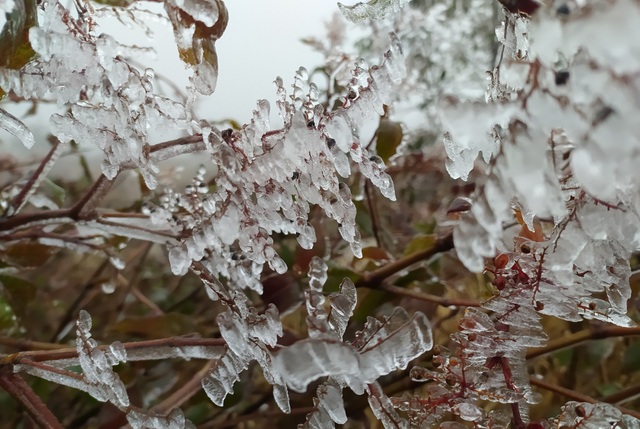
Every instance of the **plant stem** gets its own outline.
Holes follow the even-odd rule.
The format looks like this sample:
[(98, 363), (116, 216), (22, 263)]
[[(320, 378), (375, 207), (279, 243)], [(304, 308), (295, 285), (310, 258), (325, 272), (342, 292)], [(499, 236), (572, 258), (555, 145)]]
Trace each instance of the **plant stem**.
[(384, 290), (395, 294), (415, 299), (434, 303), (443, 306), (447, 306), (480, 307), (480, 303), (473, 300), (458, 299), (452, 298), (447, 298), (412, 290), (385, 283), (382, 283), (378, 289)]
[(378, 269), (366, 274), (356, 283), (356, 287), (361, 288), (368, 288), (375, 289), (381, 286), (382, 281), (410, 266), (416, 263), (430, 258), (439, 253), (445, 252), (454, 248), (453, 237), (453, 233), (438, 238), (432, 247), (412, 254), (398, 260), (389, 263)]
[(531, 359), (565, 348), (570, 347), (585, 341), (602, 339), (614, 337), (635, 336), (640, 336), (640, 327), (634, 327), (630, 328), (614, 326), (608, 326), (606, 327), (598, 328), (591, 330), (584, 330), (549, 342), (545, 347), (531, 350), (527, 353), (526, 358)]
[(19, 375), (11, 373), (5, 370), (0, 373), (0, 386), (23, 406), (25, 410), (40, 428), (47, 429), (61, 429), (64, 427), (47, 407), (41, 399)]
[[(592, 397), (582, 394), (573, 390), (550, 384), (532, 377), (530, 379), (530, 384), (538, 387), (564, 396), (572, 400), (580, 402), (585, 402), (593, 404), (600, 402)], [(612, 405), (624, 414), (629, 415), (637, 419), (640, 419), (640, 412), (615, 405)]]

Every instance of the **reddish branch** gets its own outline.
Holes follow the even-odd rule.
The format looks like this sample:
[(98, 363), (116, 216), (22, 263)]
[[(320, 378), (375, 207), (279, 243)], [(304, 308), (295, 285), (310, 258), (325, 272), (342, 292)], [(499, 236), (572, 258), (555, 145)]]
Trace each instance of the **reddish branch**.
[(19, 375), (11, 373), (9, 368), (5, 368), (0, 371), (0, 386), (20, 404), (40, 428), (47, 429), (63, 429), (62, 425), (40, 398)]

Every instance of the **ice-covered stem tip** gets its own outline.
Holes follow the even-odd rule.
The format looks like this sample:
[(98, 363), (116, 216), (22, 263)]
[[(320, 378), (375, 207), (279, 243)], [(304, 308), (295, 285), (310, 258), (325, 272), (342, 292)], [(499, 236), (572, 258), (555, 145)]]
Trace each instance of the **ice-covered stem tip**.
[(367, 20), (380, 20), (388, 16), (398, 12), (412, 0), (371, 0), (368, 2), (361, 2), (351, 6), (347, 6), (341, 3), (337, 3), (339, 8), (345, 18), (352, 22), (357, 23), (363, 22)]

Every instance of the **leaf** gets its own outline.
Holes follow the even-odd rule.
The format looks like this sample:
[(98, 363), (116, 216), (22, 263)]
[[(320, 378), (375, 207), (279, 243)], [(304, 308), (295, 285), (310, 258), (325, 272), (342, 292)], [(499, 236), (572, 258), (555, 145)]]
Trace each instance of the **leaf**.
[(433, 248), (438, 238), (434, 235), (419, 235), (412, 239), (410, 243), (407, 246), (404, 252), (404, 255), (408, 255), (422, 251), (427, 250)]
[(7, 20), (0, 34), (0, 66), (12, 69), (19, 69), (27, 63), (35, 54), (29, 43), (29, 29), (37, 24), (36, 0), (15, 0), (13, 10), (7, 16)]
[(1, 251), (4, 259), (12, 265), (24, 268), (32, 268), (39, 267), (45, 264), (52, 254), (52, 248), (36, 242), (19, 242)]
[(194, 71), (193, 82), (197, 91), (205, 95), (211, 95), (215, 90), (218, 72), (218, 60), (215, 45), (216, 40), (220, 38), (225, 31), (228, 21), (228, 12), (222, 0), (195, 0), (188, 2), (180, 2), (180, 6), (175, 2), (169, 1), (165, 2), (165, 9), (174, 29), (174, 34), (180, 59)]
[(19, 317), (23, 317), (28, 306), (36, 296), (36, 287), (33, 283), (18, 277), (4, 275), (0, 275), (0, 282), (2, 285), (8, 302), (11, 306), (15, 314)]
[(377, 137), (376, 140), (376, 149), (378, 156), (380, 156), (386, 164), (391, 157), (395, 154), (398, 147), (402, 143), (403, 137), (403, 130), (401, 124), (390, 120), (386, 118), (381, 118), (379, 126), (376, 132)]
[(631, 373), (640, 370), (640, 342), (633, 343), (625, 350), (623, 359), (622, 368), (623, 373)]
[(168, 313), (163, 315), (126, 319), (119, 322), (110, 329), (114, 332), (146, 338), (155, 338), (168, 337), (182, 335), (186, 332), (192, 332), (196, 330), (193, 318), (187, 315), (176, 313)]
[[(14, 0), (14, 7), (12, 11), (6, 15), (7, 20), (0, 34), (0, 67), (4, 67), (17, 70), (21, 68), (31, 60), (35, 54), (29, 42), (29, 29), (37, 25), (36, 0)], [(7, 94), (0, 88), (0, 100)]]

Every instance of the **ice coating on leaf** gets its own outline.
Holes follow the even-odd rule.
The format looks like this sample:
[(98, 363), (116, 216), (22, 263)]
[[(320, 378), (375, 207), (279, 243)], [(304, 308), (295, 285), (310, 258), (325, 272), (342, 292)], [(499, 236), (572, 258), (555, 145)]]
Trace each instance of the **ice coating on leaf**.
[(308, 414), (305, 423), (298, 426), (299, 429), (312, 429), (335, 428), (334, 423), (343, 424), (347, 422), (347, 418), (342, 395), (342, 388), (334, 381), (327, 381), (319, 386), (316, 392), (316, 398), (314, 398), (314, 404), (315, 410)]
[(178, 0), (164, 2), (165, 9), (174, 29), (174, 34), (180, 57), (184, 63), (195, 72), (192, 80), (196, 90), (202, 94), (209, 95), (215, 91), (218, 73), (218, 60), (215, 45), (216, 40), (220, 38), (225, 31), (228, 21), (228, 12), (222, 0)]
[(127, 413), (127, 420), (133, 429), (155, 428), (160, 429), (185, 429), (196, 428), (190, 421), (186, 419), (183, 413), (179, 408), (175, 408), (167, 416), (160, 415), (150, 412), (144, 412), (140, 410), (132, 409)]
[(360, 369), (358, 356), (356, 351), (348, 345), (340, 342), (332, 342), (324, 340), (302, 340), (278, 352), (274, 357), (274, 368), (284, 376), (285, 381), (292, 390), (302, 393), (312, 381), (324, 376), (339, 376), (350, 377), (357, 376)]
[[(3, 109), (0, 108), (0, 129), (3, 129), (19, 139), (26, 148), (29, 149), (36, 143), (33, 135), (27, 126), (20, 121), (20, 120)], [(4, 15), (1, 11), (0, 15)]]
[(119, 342), (105, 351), (98, 348), (96, 341), (91, 338), (91, 318), (88, 312), (81, 310), (77, 322), (77, 334), (76, 345), (80, 365), (83, 373), (83, 377), (90, 386), (88, 392), (98, 400), (110, 402), (121, 410), (126, 410), (130, 406), (128, 395), (124, 384), (113, 370), (112, 366), (117, 364), (121, 361), (126, 361), (126, 352)]
[(284, 376), (287, 383), (293, 390), (302, 392), (311, 381), (324, 376), (333, 376), (343, 380), (354, 392), (361, 394), (367, 385), (394, 370), (405, 368), (408, 362), (432, 348), (432, 333), (425, 314), (417, 313), (410, 319), (404, 310), (398, 309), (395, 317), (388, 318), (384, 323), (369, 323), (369, 335), (361, 334), (352, 346), (329, 339), (312, 339), (299, 341), (293, 345), (278, 352), (275, 357), (275, 367), (292, 372)]
[(233, 386), (240, 379), (238, 374), (247, 368), (246, 363), (241, 360), (237, 355), (228, 349), (221, 358), (217, 359), (211, 371), (202, 379), (202, 385), (205, 392), (211, 401), (222, 408), (225, 399), (228, 394), (233, 392)]
[(612, 405), (604, 403), (597, 403), (593, 404), (589, 403), (569, 401), (565, 404), (560, 415), (551, 421), (561, 427), (577, 427), (589, 429), (608, 427), (632, 428), (637, 427), (640, 423), (637, 419), (623, 416), (622, 412)]
[[(385, 328), (378, 331), (361, 350), (361, 359), (367, 369), (380, 375), (386, 374), (396, 369), (404, 369), (411, 360), (432, 348), (433, 344), (431, 329), (427, 318), (424, 314), (417, 312), (413, 317), (396, 327), (393, 322), (393, 315), (386, 323)], [(395, 314), (404, 310), (396, 310)]]
[(343, 338), (348, 322), (352, 315), (356, 305), (357, 294), (355, 286), (349, 278), (345, 278), (342, 282), (338, 293), (330, 295), (329, 299), (331, 306), (328, 316), (328, 326), (337, 334), (338, 338)]
[(411, 0), (371, 0), (367, 2), (361, 2), (351, 6), (346, 6), (340, 3), (337, 4), (345, 18), (354, 23), (359, 23), (368, 20), (379, 20), (391, 14), (396, 13)]
[(368, 400), (374, 415), (380, 420), (385, 429), (409, 429), (409, 422), (399, 416), (390, 399), (384, 393), (381, 386), (377, 382), (367, 385)]
[(443, 127), (447, 132), (444, 141), (448, 158), (447, 165), (447, 170), (452, 178), (467, 179), (477, 157), (481, 153), (485, 162), (489, 161), (493, 155), (497, 153), (499, 146), (494, 136), (490, 135), (495, 124), (505, 126), (515, 111), (514, 107), (509, 104), (461, 103), (455, 99), (450, 97), (441, 100), (439, 112)]

